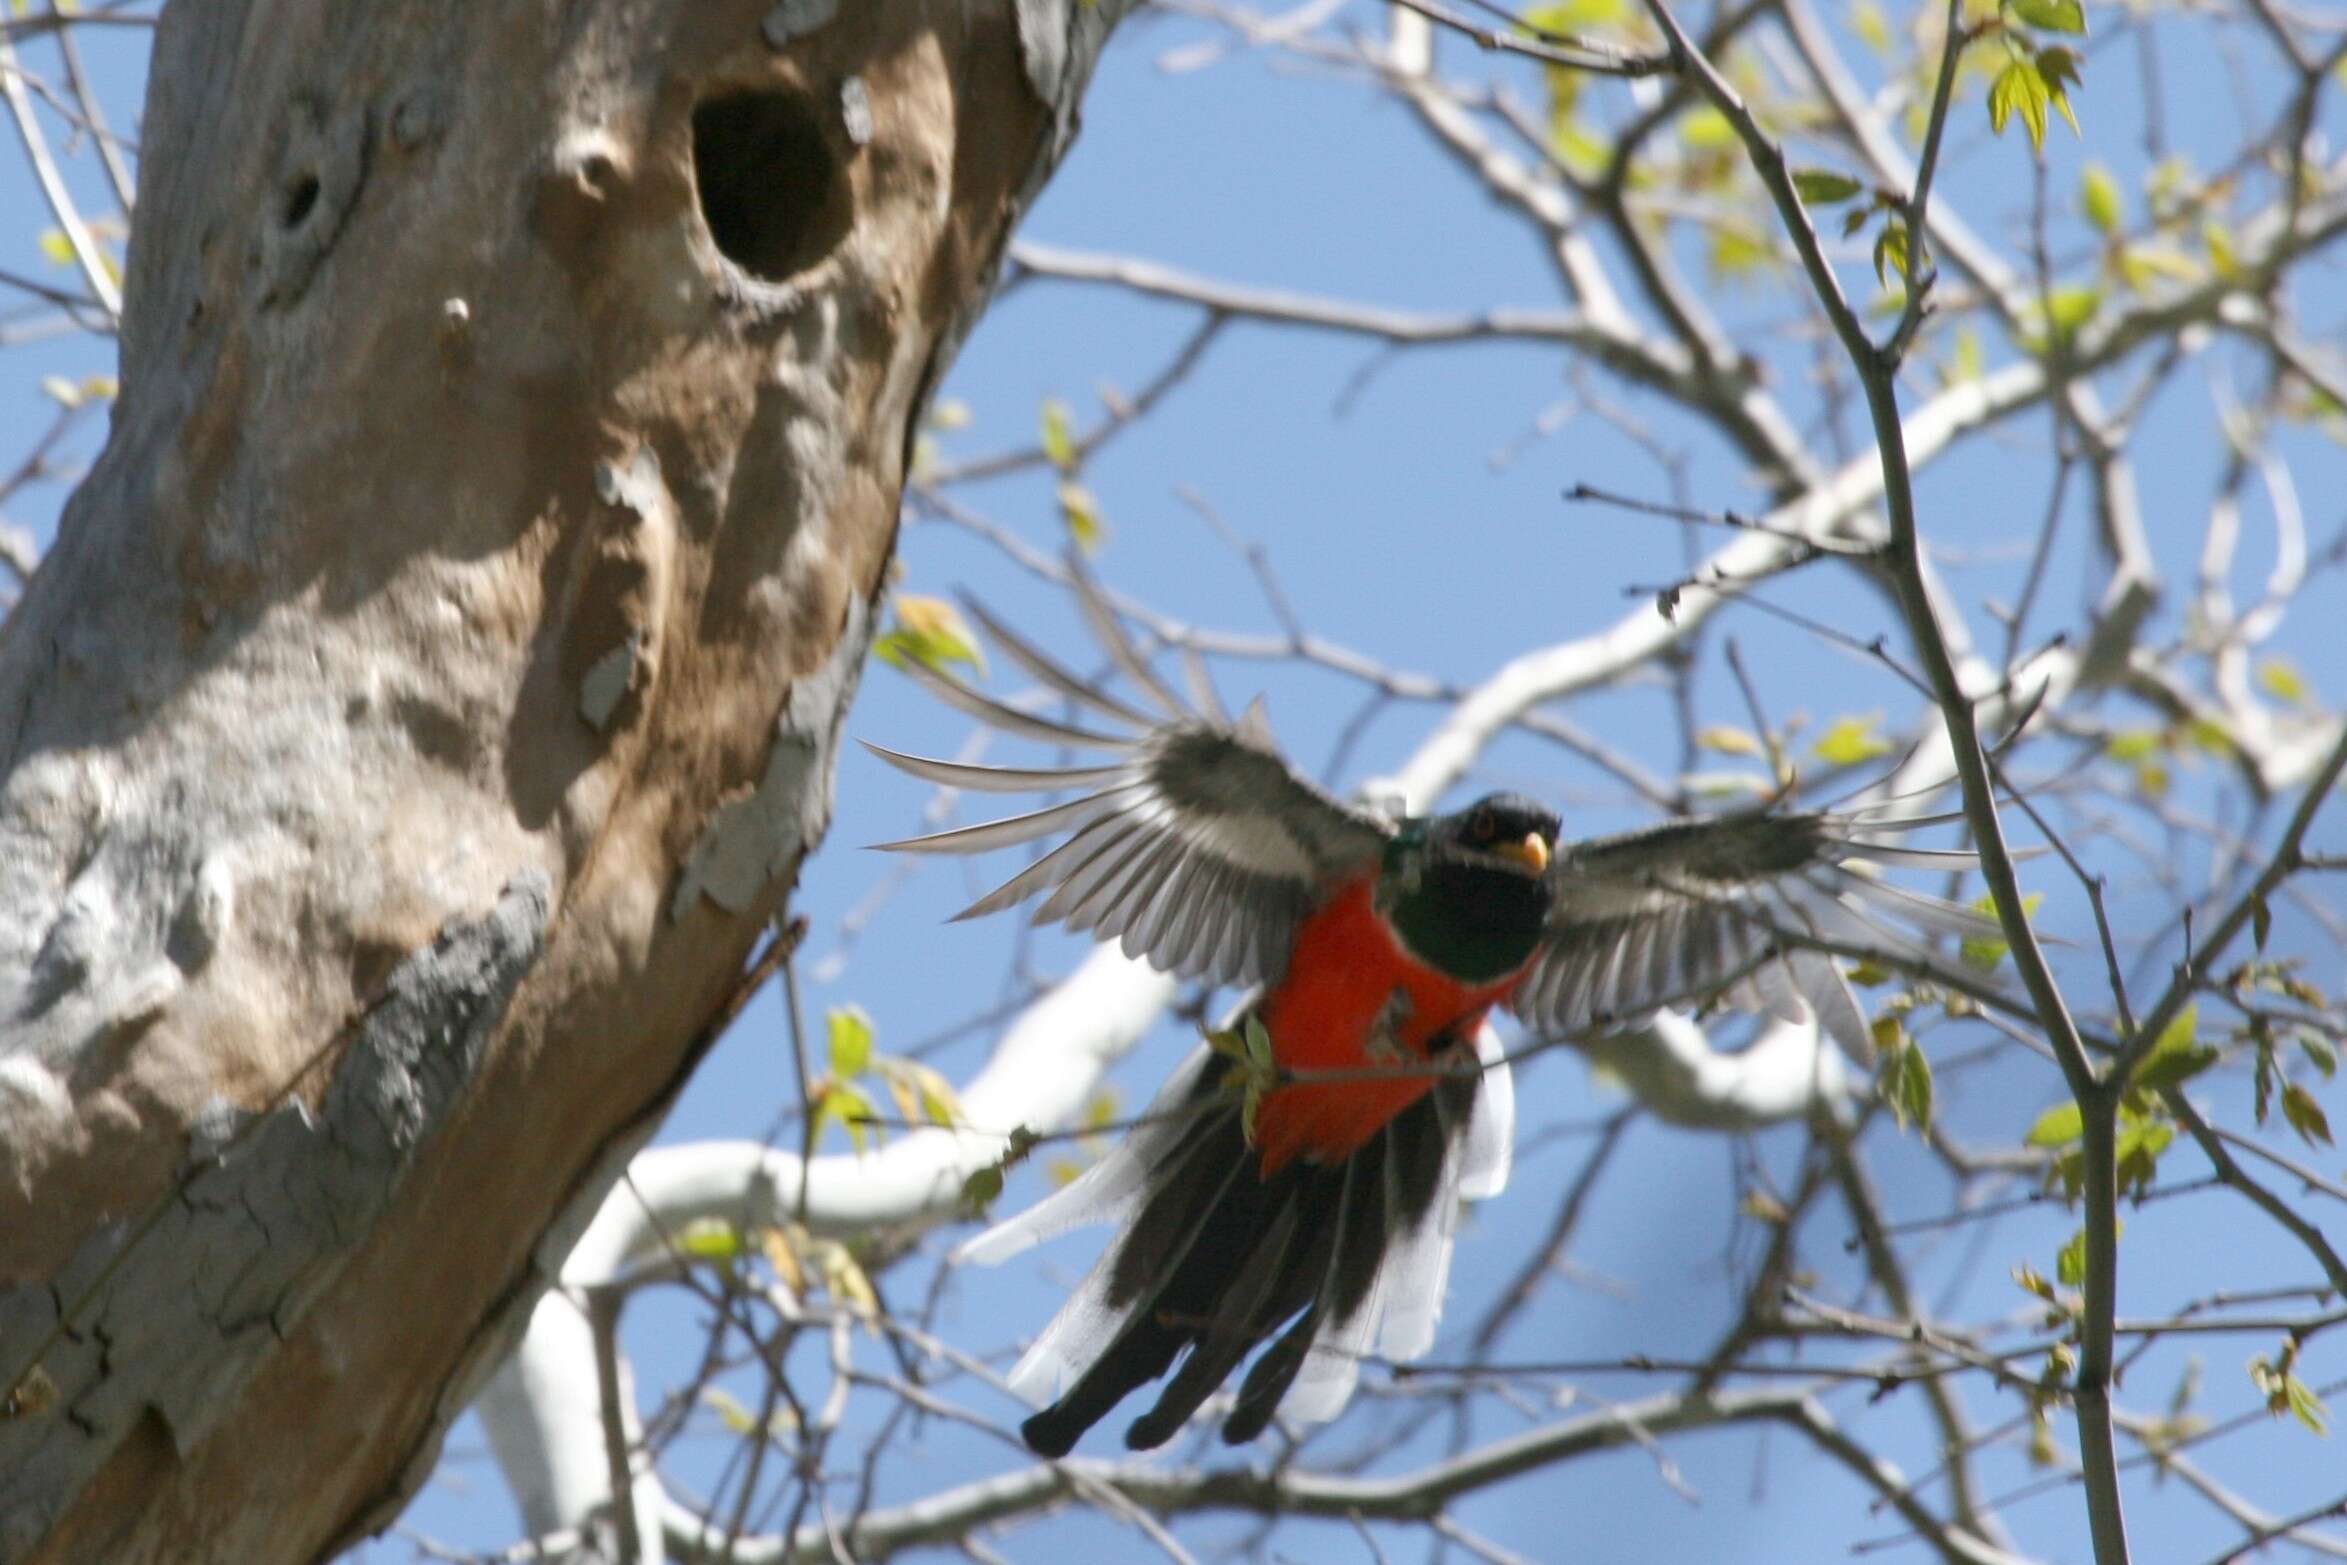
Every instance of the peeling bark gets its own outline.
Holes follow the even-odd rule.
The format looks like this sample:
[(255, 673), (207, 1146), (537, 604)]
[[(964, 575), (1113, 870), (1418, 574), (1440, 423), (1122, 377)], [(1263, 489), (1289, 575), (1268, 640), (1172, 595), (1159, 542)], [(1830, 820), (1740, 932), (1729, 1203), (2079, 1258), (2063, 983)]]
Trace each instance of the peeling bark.
[(829, 815), (832, 749), (866, 649), (917, 414), (985, 298), (1011, 225), (1064, 151), (1097, 49), (1123, 6), (1062, 0), (586, 0), (570, 5), (178, 3), (158, 29), (114, 431), (0, 643), (0, 1367), (15, 1403), (0, 1427), (0, 1560), (308, 1560), (389, 1518), (662, 1108)]

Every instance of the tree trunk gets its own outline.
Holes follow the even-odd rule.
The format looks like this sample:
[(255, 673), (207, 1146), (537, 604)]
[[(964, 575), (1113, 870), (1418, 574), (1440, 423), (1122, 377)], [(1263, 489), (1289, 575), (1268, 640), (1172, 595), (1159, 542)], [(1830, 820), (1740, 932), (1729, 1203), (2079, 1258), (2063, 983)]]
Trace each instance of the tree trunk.
[(1114, 0), (573, 0), (572, 4), (179, 0), (158, 28), (113, 436), (0, 642), (0, 1380), (0, 1561), (313, 1559), (389, 1518), (694, 1060), (827, 817), (833, 744), (867, 646), (917, 415), (984, 298), (1010, 228), (1063, 150)]

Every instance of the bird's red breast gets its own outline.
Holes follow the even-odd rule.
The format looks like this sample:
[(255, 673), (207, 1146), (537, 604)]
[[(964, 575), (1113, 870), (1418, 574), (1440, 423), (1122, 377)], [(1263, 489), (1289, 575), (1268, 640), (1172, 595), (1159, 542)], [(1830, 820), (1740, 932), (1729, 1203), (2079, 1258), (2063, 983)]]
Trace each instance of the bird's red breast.
[[(1374, 909), (1372, 876), (1348, 884), (1299, 926), (1286, 973), (1261, 1002), (1259, 1013), (1272, 1042), (1274, 1061), (1285, 1071), (1397, 1072), (1393, 1074), (1287, 1085), (1265, 1095), (1257, 1111), (1256, 1134), (1265, 1179), (1301, 1154), (1325, 1163), (1345, 1159), (1431, 1088), (1434, 1076), (1405, 1068), (1425, 1061), (1437, 1036), (1470, 1034), (1489, 1008), (1505, 998), (1521, 979), (1521, 970), (1484, 985), (1465, 985), (1411, 957)], [(1381, 1027), (1397, 992), (1406, 997), (1397, 1026)], [(1399, 1059), (1385, 1043), (1388, 1038), (1408, 1053)]]

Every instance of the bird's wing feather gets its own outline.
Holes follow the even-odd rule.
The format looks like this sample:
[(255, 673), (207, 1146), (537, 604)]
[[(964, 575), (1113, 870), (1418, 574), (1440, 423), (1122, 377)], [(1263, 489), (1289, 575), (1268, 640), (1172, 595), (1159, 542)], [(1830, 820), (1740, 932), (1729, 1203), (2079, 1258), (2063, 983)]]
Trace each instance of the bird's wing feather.
[(1258, 703), (1233, 722), (1188, 711), (1154, 674), (1118, 628), (1112, 611), (1088, 586), (1083, 593), (1088, 617), (1118, 664), (1170, 718), (1141, 727), (1138, 708), (1097, 693), (974, 604), (973, 613), (1019, 665), (1096, 716), (1139, 730), (1128, 736), (1097, 732), (1027, 714), (917, 663), (909, 671), (955, 708), (996, 727), (1045, 742), (1112, 752), (1115, 762), (1062, 770), (978, 766), (867, 747), (890, 764), (933, 783), (988, 792), (1082, 790), (1078, 796), (1027, 814), (881, 845), (902, 853), (970, 853), (1065, 834), (1049, 852), (963, 911), (966, 918), (1041, 896), (1035, 918), (1118, 941), (1126, 953), (1162, 969), (1219, 983), (1275, 979), (1283, 971), (1296, 927), (1336, 884), (1374, 868), (1394, 828), (1383, 817), (1341, 803), (1292, 770), (1277, 751)]
[(1552, 1035), (1633, 1023), (1663, 1005), (1718, 993), (1734, 1004), (1796, 1021), (1812, 1019), (1857, 1059), (1870, 1057), (1864, 1018), (1833, 956), (1797, 943), (1811, 939), (1907, 959), (1922, 953), (1917, 934), (1993, 939), (1998, 925), (1977, 912), (1885, 882), (1871, 870), (1882, 863), (1947, 869), (1971, 863), (1970, 854), (1906, 848), (1885, 840), (1917, 824), (1852, 815), (1752, 813), (1666, 824), (1563, 848), (1547, 870), (1553, 899), (1541, 942), (1509, 1007), (1534, 1030)]

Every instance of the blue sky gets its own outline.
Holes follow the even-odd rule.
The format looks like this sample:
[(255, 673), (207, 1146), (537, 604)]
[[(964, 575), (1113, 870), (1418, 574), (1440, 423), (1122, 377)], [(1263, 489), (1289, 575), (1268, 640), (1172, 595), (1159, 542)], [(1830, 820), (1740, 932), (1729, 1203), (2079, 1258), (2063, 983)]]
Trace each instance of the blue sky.
[[(1470, 684), (1519, 651), (1607, 625), (1632, 605), (1625, 586), (1669, 580), (1683, 563), (1674, 528), (1558, 501), (1575, 481), (1661, 497), (1658, 471), (1621, 433), (1586, 413), (1495, 465), (1580, 372), (1553, 352), (1514, 345), (1417, 349), (1383, 358), (1354, 339), (1238, 325), (1145, 424), (1112, 443), (1083, 474), (1111, 529), (1098, 569), (1169, 613), (1227, 629), (1276, 628), (1251, 578), (1177, 493), (1191, 490), (1266, 554), (1307, 624), (1396, 666)], [(1544, 254), (1443, 157), (1399, 106), (1357, 85), (1253, 55), (1182, 75), (1159, 69), (1163, 51), (1206, 35), (1194, 23), (1156, 17), (1128, 27), (1099, 73), (1076, 151), (1021, 231), (1034, 241), (1148, 258), (1217, 278), (1430, 312), (1558, 304)], [(1789, 1130), (1738, 1142), (1637, 1123), (1591, 1204), (1573, 1262), (1510, 1338), (1510, 1357), (1591, 1359), (1701, 1351), (1730, 1317), (1761, 1240), (1737, 1211), (1739, 1158), (1790, 1182), (1802, 1142)], [(1791, 1436), (1729, 1432), (1671, 1441), (1691, 1502), (1638, 1450), (1577, 1462), (1467, 1503), (1469, 1524), (1537, 1559), (1814, 1559), (1897, 1528)], [(968, 887), (955, 867), (932, 868), (879, 906), (844, 953), (838, 924), (890, 871), (858, 845), (909, 832), (922, 791), (850, 748), (829, 846), (805, 870), (798, 906), (812, 918), (807, 1006), (864, 1006), (886, 1051), (935, 1034), (1002, 995), (1014, 924), (942, 925)], [(948, 459), (1032, 442), (1044, 400), (1063, 399), (1087, 428), (1104, 382), (1129, 392), (1149, 379), (1195, 323), (1195, 312), (1101, 289), (1034, 282), (1003, 300), (972, 337), (945, 391), (972, 422), (935, 438)], [(2035, 416), (1924, 476), (1925, 525), (1984, 636), (1979, 600), (2014, 593), (2045, 496), (2045, 419)], [(1508, 1196), (1478, 1211), (1461, 1243), (1450, 1320), (1472, 1320), (1537, 1239), (1588, 1150), (1586, 1128), (1623, 1102), (1570, 1056), (1548, 1054), (1518, 1084), (1527, 1124), (1570, 1127), (1525, 1156)], [(2147, 1315), (2207, 1289), (2212, 1254), (2227, 1277), (2296, 1280), (2306, 1269), (2236, 1202), (2208, 1196), (2129, 1213), (2122, 1313)], [(2186, 589), (2221, 448), (2211, 434), (2209, 378), (2197, 365), (2156, 398), (2137, 447), (2150, 524), (2175, 605)], [(1773, 719), (1881, 711), (1903, 727), (1913, 701), (1889, 675), (1749, 612), (1728, 618)], [(704, 1067), (663, 1136), (763, 1135), (794, 1094), (779, 1008), (762, 999)], [(1081, 648), (1069, 605), (980, 541), (943, 523), (908, 522), (900, 548), (909, 592), (971, 586), (1050, 647)], [(2024, 1259), (2047, 1271), (2074, 1218), (2043, 1208), (1923, 1246), (1922, 1296), (1975, 1314), (2019, 1308), (2006, 1269)], [(2174, 143), (2221, 150), (2273, 77), (2239, 36), (2201, 27), (2163, 58)], [(1003, 1349), (1046, 1317), (1092, 1246), (1074, 1239), (1013, 1266), (952, 1281), (936, 1329), (970, 1349)], [(2146, 164), (2132, 51), (2095, 56), (2079, 106), (2085, 138), (2056, 127), (2046, 177), (2066, 209), (2089, 155), (2134, 181)], [(1561, 752), (1515, 737), (1494, 748), (1468, 785), (1515, 786), (1564, 802), (1570, 831), (1608, 830), (1642, 818), (1618, 784)], [(469, 1420), (408, 1520), (439, 1540), (482, 1548), (511, 1541), (516, 1523)], [(2015, 239), (2030, 180), (2022, 147), (1989, 139), (1976, 101), (1957, 111), (1946, 189), (1994, 239)], [(1227, 697), (1268, 691), (1275, 725), (1303, 765), (1320, 767), (1360, 692), (1328, 676), (1252, 664), (1217, 669)], [(2284, 1425), (2217, 1446), (2209, 1467), (2269, 1504), (2322, 1493), (2337, 1452)], [(2053, 1073), (2010, 1061), (1942, 1083), (1947, 1114), (1968, 1139), (2011, 1138), (2058, 1092)], [(875, 665), (849, 723), (850, 734), (925, 753), (951, 753), (963, 730), (907, 681)], [(1568, 714), (1667, 776), (1677, 763), (1666, 692), (1650, 684), (1577, 700)], [(1012, 1465), (1010, 1453), (932, 1430), (907, 1442), (881, 1483), (884, 1502)], [(1794, 385), (1806, 356), (1781, 288), (1735, 284), (1717, 302), (1740, 341)], [(103, 346), (71, 340), (0, 357), (0, 414), (13, 432), (47, 417), (38, 378), (106, 368)], [(690, 1302), (658, 1297), (632, 1312), (627, 1343), (645, 1387), (688, 1372), (701, 1338)], [(1648, 397), (1614, 394), (1691, 456), (1684, 479), (1699, 504), (1749, 508), (1756, 494), (1735, 462)], [(2135, 1489), (2141, 1558), (2199, 1559), (2235, 1535), (2169, 1490)], [(1044, 474), (973, 485), (956, 497), (1046, 550), (1062, 537)], [(1829, 566), (1770, 594), (1860, 635), (1891, 629), (1881, 600)], [(2347, 454), (2311, 435), (2288, 441), (2318, 548), (2339, 533)], [(1860, 1395), (1835, 1398), (1835, 1411), (1912, 1473), (1932, 1464), (1912, 1395), (1869, 1409)], [(1879, 1126), (1868, 1138), (1894, 1217), (1940, 1211), (1945, 1190), (1913, 1147)], [(2342, 605), (2338, 574), (2319, 578), (2281, 644), (2330, 693), (2347, 678), (2322, 629)], [(2018, 1504), (2007, 1518), (2027, 1548), (2052, 1560), (2086, 1555), (2074, 1489)], [(1341, 782), (1395, 765), (1438, 714), (1396, 705), (1368, 727)], [(2088, 525), (2074, 502), (2038, 625), (2075, 622)], [(2224, 1337), (2205, 1349), (2212, 1407), (2243, 1405), (2242, 1359), (2267, 1344)], [(1187, 1044), (1170, 1026), (1119, 1072), (1123, 1102), (1138, 1103)], [(91, 39), (115, 103), (136, 101), (137, 34)], [(1830, 1288), (1850, 1282), (1838, 1209), (1814, 1218), (1806, 1251)], [(1078, 1518), (1018, 1534), (1012, 1558), (1122, 1537)], [(1330, 1526), (1279, 1545), (1295, 1559), (1368, 1558), (1351, 1529)], [(2335, 260), (2309, 278), (2313, 331), (2336, 327), (2347, 291)], [(2270, 530), (2253, 504), (2235, 581), (2246, 596), (2271, 562)], [(1734, 687), (1714, 668), (1698, 687), (1707, 722), (1745, 721)], [(50, 265), (25, 231), (0, 234), (0, 267), (33, 274)], [(1618, 1374), (1583, 1382), (1580, 1406), (1663, 1387)], [(724, 1456), (718, 1438), (687, 1436), (678, 1470), (706, 1476)], [(2162, 1352), (2128, 1389), (2156, 1403), (2183, 1356)], [(0, 160), (0, 213), (31, 210), (23, 167)], [(45, 537), (54, 525), (54, 488), (8, 517)], [(1985, 1464), (1992, 1494), (2032, 1476), (2010, 1450)], [(983, 1058), (983, 1035), (933, 1058), (952, 1077)], [(917, 1298), (931, 1267), (923, 1257), (889, 1279), (894, 1295)], [(1048, 937), (1032, 959), (1055, 971), (1081, 949)], [(2347, 1374), (2327, 1340), (2308, 1378)], [(2115, 886), (2144, 898), (2145, 877), (2114, 861)], [(1392, 1461), (1443, 1451), (1439, 1427)], [(1013, 1203), (1042, 1188), (1032, 1171), (1012, 1180)], [(2012, 1408), (1974, 1396), (1984, 1425)], [(1471, 52), (1450, 49), (1446, 67), (1480, 70)], [(1355, 4), (1354, 26), (1382, 26), (1377, 9)], [(2347, 847), (2336, 819), (2317, 846)], [(2239, 1108), (2246, 1079), (2216, 1088)], [(1484, 1438), (1516, 1426), (1486, 1413)], [(389, 1540), (365, 1557), (409, 1557)]]

